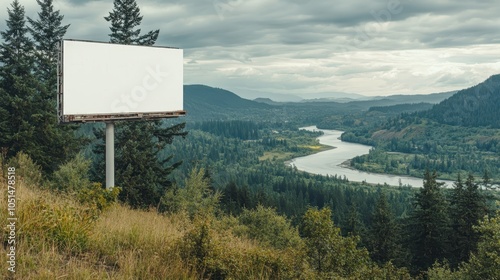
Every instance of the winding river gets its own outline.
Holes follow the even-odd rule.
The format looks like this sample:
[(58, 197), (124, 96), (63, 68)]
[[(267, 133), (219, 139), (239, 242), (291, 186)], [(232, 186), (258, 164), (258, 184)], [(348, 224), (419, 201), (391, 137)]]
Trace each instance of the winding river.
[[(325, 134), (317, 138), (321, 144), (334, 147), (333, 149), (302, 157), (292, 159), (288, 164), (295, 167), (300, 170), (315, 174), (345, 177), (350, 181), (365, 182), (372, 184), (386, 184), (394, 186), (405, 185), (410, 185), (413, 187), (422, 187), (423, 183), (423, 179), (414, 177), (386, 174), (373, 173), (355, 170), (341, 164), (357, 156), (367, 154), (372, 147), (360, 144), (344, 142), (339, 139), (343, 131), (318, 129), (315, 126), (300, 128), (311, 131), (321, 131)], [(447, 187), (452, 187), (453, 181), (437, 180), (445, 183)]]

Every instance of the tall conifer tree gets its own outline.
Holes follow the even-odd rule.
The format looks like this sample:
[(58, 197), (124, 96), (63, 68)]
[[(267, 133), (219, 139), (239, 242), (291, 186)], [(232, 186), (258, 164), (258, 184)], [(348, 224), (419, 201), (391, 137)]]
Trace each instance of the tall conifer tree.
[[(54, 18), (46, 12), (48, 8), (52, 12), (51, 1), (38, 1), (42, 6), (42, 12), (38, 21), (29, 20), (33, 25), (30, 29), (26, 24), (24, 8), (15, 0), (8, 11), (7, 30), (0, 33), (3, 40), (0, 52), (0, 61), (2, 65), (0, 69), (0, 93), (2, 97), (0, 101), (0, 145), (5, 157), (11, 157), (21, 151), (27, 154), (48, 173), (54, 171), (58, 166), (76, 153), (80, 147), (80, 142), (76, 140), (73, 130), (69, 127), (61, 127), (57, 125), (56, 106), (56, 72), (57, 48), (52, 44), (50, 57), (42, 54), (50, 53), (41, 48), (46, 41), (57, 41), (62, 37), (54, 32), (60, 25), (60, 17)], [(34, 43), (28, 35), (30, 30), (35, 39)]]
[(34, 127), (32, 122), (33, 100), (39, 86), (32, 72), (33, 66), (33, 44), (28, 35), (28, 30), (25, 23), (25, 11), (23, 6), (21, 6), (18, 0), (14, 0), (9, 8), (7, 8), (8, 18), (6, 21), (7, 30), (0, 32), (3, 41), (0, 48), (0, 143), (3, 155), (10, 158), (22, 150), (31, 156), (35, 161), (39, 160), (33, 156), (37, 148), (32, 141), (34, 137)]
[(28, 28), (35, 43), (36, 57), (37, 60), (36, 71), (39, 77), (43, 82), (48, 83), (49, 90), (55, 92), (56, 88), (57, 76), (56, 72), (58, 57), (58, 44), (63, 38), (70, 25), (62, 25), (62, 21), (64, 17), (59, 11), (54, 9), (52, 0), (36, 0), (41, 10), (38, 14), (38, 18), (36, 19), (27, 18), (29, 23)]
[(70, 25), (62, 25), (63, 16), (58, 11), (54, 10), (52, 0), (36, 0), (41, 10), (38, 14), (38, 18), (34, 19), (28, 18), (29, 25), (28, 29), (34, 40), (34, 57), (35, 61), (34, 68), (34, 73), (40, 84), (40, 89), (34, 97), (34, 101), (36, 105), (33, 112), (35, 129), (34, 133), (36, 137), (33, 141), (39, 146), (39, 155), (34, 157), (37, 161), (47, 171), (54, 171), (59, 165), (75, 155), (81, 147), (82, 141), (75, 136), (76, 126), (64, 125), (59, 125), (57, 119), (57, 76), (58, 44), (63, 38), (69, 26)]
[(453, 234), (452, 253), (452, 264), (457, 265), (461, 262), (466, 261), (469, 257), (470, 253), (476, 250), (479, 237), (479, 233), (474, 230), (474, 226), (477, 226), (482, 219), (487, 213), (486, 202), (485, 198), (480, 192), (479, 187), (474, 181), (474, 177), (469, 175), (464, 185), (460, 176), (458, 177), (451, 199), (450, 215), (452, 223)]
[(381, 264), (401, 258), (401, 250), (398, 238), (400, 234), (399, 229), (388, 203), (386, 196), (383, 192), (380, 192), (372, 217), (372, 225), (369, 232), (369, 245), (372, 259), (378, 263)]
[(449, 225), (447, 209), (447, 204), (441, 189), (441, 184), (436, 181), (437, 175), (435, 171), (431, 174), (427, 169), (424, 176), (424, 182), (423, 187), (419, 192), (415, 194), (414, 203), (414, 210), (410, 217), (409, 230), (409, 235), (410, 249), (412, 253), (412, 260), (415, 270), (425, 270), (431, 266), (436, 260), (441, 260), (445, 258), (448, 250)]

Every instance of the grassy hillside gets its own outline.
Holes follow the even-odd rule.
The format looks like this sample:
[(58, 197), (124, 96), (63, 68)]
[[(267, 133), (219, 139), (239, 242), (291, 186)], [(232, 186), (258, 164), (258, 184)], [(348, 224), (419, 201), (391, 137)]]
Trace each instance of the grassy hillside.
[[(294, 274), (294, 261), (300, 261), (296, 252), (290, 249), (282, 251), (261, 247), (254, 241), (233, 235), (228, 228), (231, 221), (190, 219), (184, 214), (163, 215), (154, 210), (146, 211), (132, 210), (124, 206), (115, 204), (97, 217), (93, 217), (89, 208), (72, 200), (20, 183), (17, 188), (18, 212), (16, 279), (97, 279), (198, 279), (215, 273), (227, 275), (231, 279), (267, 279), (280, 278), (277, 273), (285, 275), (289, 273)], [(7, 262), (7, 251), (3, 246), (0, 250), (0, 260), (3, 265)], [(0, 194), (0, 208), (7, 209), (5, 191)], [(1, 220), (6, 221), (6, 212), (2, 211)], [(7, 188), (2, 182), (2, 190)]]
[[(339, 228), (333, 226), (328, 212), (326, 216), (330, 222), (313, 227), (323, 227), (332, 234), (323, 242), (332, 242), (331, 253), (325, 252), (321, 258), (329, 263), (328, 270), (316, 268), (311, 238), (322, 239), (321, 235), (300, 237), (297, 229), (283, 216), (278, 215), (274, 209), (259, 207), (253, 210), (244, 210), (242, 214), (236, 217), (223, 214), (217, 210), (218, 194), (209, 195), (207, 182), (203, 178), (203, 170), (193, 171), (186, 182), (187, 186), (176, 194), (170, 193), (164, 206), (170, 210), (159, 214), (158, 209), (134, 210), (112, 201), (117, 195), (103, 190), (98, 184), (86, 185), (81, 174), (73, 172), (66, 182), (55, 178), (65, 177), (58, 172), (50, 181), (44, 180), (38, 168), (26, 157), (19, 158), (8, 166), (16, 166), (15, 194), (17, 203), (14, 215), (17, 219), (14, 235), (5, 226), (1, 235), (0, 261), (2, 265), (4, 279), (11, 277), (18, 279), (230, 279), (322, 279), (334, 277), (342, 277), (356, 279), (368, 277), (383, 278), (387, 275), (408, 277), (406, 270), (396, 268), (390, 264), (380, 267), (371, 261), (366, 249), (357, 249), (358, 237), (341, 237)], [(8, 217), (7, 192), (1, 191), (0, 196), (0, 219), (6, 222)], [(15, 273), (8, 272), (5, 264), (9, 259), (10, 246), (15, 246)], [(0, 181), (0, 188), (7, 190), (6, 171)], [(8, 244), (9, 236), (15, 236), (15, 244)], [(312, 217), (320, 211), (310, 210)]]

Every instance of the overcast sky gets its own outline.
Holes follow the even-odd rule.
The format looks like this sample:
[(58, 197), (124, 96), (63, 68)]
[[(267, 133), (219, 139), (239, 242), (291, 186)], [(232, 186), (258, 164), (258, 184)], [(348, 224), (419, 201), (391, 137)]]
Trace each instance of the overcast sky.
[[(295, 94), (304, 97), (311, 93), (330, 92), (343, 92), (367, 95), (414, 94), (449, 91), (470, 87), (500, 72), (500, 5), (497, 0), (462, 1), (456, 0), (356, 0), (341, 1), (285, 0), (137, 0), (143, 16), (142, 31), (161, 29), (157, 45), (172, 46), (184, 49), (184, 84), (203, 84), (228, 89), (237, 93), (251, 91)], [(65, 38), (108, 41), (109, 25), (103, 18), (113, 9), (112, 0), (54, 0), (54, 6), (65, 16), (64, 23), (71, 25)], [(27, 16), (35, 18), (39, 8), (34, 0), (19, 0), (25, 6)], [(0, 29), (5, 31), (5, 21), (10, 0), (0, 0), (2, 4)]]

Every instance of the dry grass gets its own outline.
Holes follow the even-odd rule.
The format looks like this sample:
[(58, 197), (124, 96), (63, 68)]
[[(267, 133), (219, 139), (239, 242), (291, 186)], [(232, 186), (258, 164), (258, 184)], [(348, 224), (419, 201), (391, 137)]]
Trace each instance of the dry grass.
[[(16, 279), (172, 279), (199, 279), (213, 277), (218, 273), (227, 279), (279, 279), (284, 275), (296, 275), (296, 264), (300, 272), (301, 259), (293, 250), (281, 251), (261, 247), (251, 240), (234, 236), (230, 228), (219, 219), (212, 217), (191, 221), (186, 214), (177, 214), (161, 215), (154, 210), (146, 211), (133, 210), (118, 204), (109, 208), (97, 218), (91, 214), (95, 213), (69, 197), (63, 197), (35, 187), (28, 187), (18, 182), (16, 191), (18, 220), (16, 231)], [(5, 245), (0, 247), (0, 279), (10, 279), (11, 274), (7, 271), (7, 250), (6, 243), (8, 234), (4, 226), (0, 241)], [(207, 254), (200, 259), (196, 240), (202, 224), (207, 224), (209, 234), (201, 237), (207, 245)], [(0, 221), (7, 221), (7, 207), (6, 184), (2, 180), (0, 196)]]
[(101, 265), (107, 268), (114, 277), (121, 279), (154, 279), (155, 274), (160, 279), (188, 279), (194, 276), (182, 262), (175, 249), (176, 244), (182, 237), (185, 231), (192, 227), (186, 216), (181, 214), (168, 216), (161, 215), (153, 211), (141, 211), (129, 209), (123, 206), (116, 205), (102, 215), (96, 224), (90, 239), (90, 250)]

